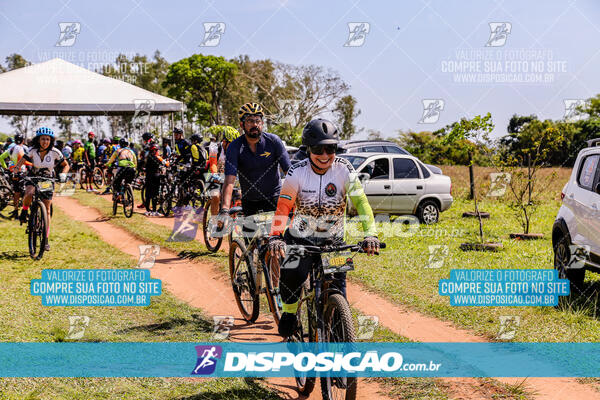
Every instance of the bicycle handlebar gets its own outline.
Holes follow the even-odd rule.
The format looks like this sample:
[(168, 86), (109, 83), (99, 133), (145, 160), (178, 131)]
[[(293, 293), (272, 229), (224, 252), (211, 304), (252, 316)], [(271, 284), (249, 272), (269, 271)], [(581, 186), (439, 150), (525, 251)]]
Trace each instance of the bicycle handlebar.
[[(337, 252), (347, 250), (362, 252), (364, 252), (362, 246), (363, 242), (358, 242), (357, 244), (343, 245), (328, 245), (322, 246), (300, 245), (294, 245), (288, 246), (292, 252), (303, 252), (311, 254), (320, 254), (324, 253)], [(386, 248), (386, 243), (380, 241), (380, 249)], [(298, 247), (291, 247), (296, 246)]]

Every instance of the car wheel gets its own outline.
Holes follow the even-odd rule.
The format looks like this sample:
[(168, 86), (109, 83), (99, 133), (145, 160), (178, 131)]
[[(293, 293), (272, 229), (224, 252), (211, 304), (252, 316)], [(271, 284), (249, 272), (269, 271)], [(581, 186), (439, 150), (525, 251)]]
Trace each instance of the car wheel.
[(420, 204), (417, 211), (417, 216), (420, 222), (428, 225), (437, 223), (439, 219), (439, 215), (440, 211), (439, 207), (435, 201), (430, 200), (426, 200)]
[(554, 246), (554, 267), (558, 272), (559, 278), (564, 279), (569, 279), (570, 283), (571, 291), (581, 291), (585, 276), (585, 270), (583, 267), (579, 268), (569, 268), (572, 264), (571, 245), (570, 235), (561, 232), (560, 236), (555, 245)]

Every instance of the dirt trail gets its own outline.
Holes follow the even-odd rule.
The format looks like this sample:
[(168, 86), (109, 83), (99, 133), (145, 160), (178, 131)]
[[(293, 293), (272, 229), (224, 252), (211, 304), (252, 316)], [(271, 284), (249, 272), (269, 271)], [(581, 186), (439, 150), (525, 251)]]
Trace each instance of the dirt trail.
[[(395, 333), (416, 341), (425, 342), (488, 342), (486, 338), (474, 334), (467, 330), (455, 327), (451, 323), (433, 318), (405, 307), (394, 304), (356, 283), (348, 282), (347, 287), (348, 298), (351, 305), (367, 315), (374, 315), (378, 316), (380, 324)], [(527, 378), (524, 384), (527, 389), (536, 394), (535, 400), (556, 400), (565, 398), (583, 400), (600, 400), (600, 394), (590, 385), (580, 384), (573, 378)], [(465, 397), (464, 383), (474, 386), (480, 385), (477, 380), (469, 378), (443, 379), (456, 389), (463, 394), (456, 398), (472, 399), (479, 398), (476, 393), (471, 393), (471, 397)], [(172, 228), (173, 218), (148, 218), (149, 222)], [(494, 378), (501, 382), (514, 385), (522, 382), (524, 378)], [(187, 284), (186, 274), (181, 274), (179, 278), (171, 277), (179, 280), (183, 286)], [(68, 207), (73, 210), (83, 207), (77, 201), (70, 199), (74, 203)], [(201, 231), (195, 240), (203, 241)], [(99, 212), (93, 211), (99, 217)], [(232, 315), (239, 315), (236, 311)], [(107, 200), (111, 198), (104, 196)], [(225, 240), (223, 245), (227, 244)]]
[[(282, 341), (271, 318), (262, 314), (255, 324), (249, 324), (241, 318), (234, 300), (229, 279), (219, 270), (211, 264), (193, 262), (179, 258), (175, 253), (162, 248), (151, 271), (153, 278), (161, 279), (165, 288), (178, 298), (212, 316), (222, 316), (231, 315), (235, 317), (230, 336), (233, 341), (254, 341), (277, 342)], [(107, 222), (97, 210), (80, 204), (74, 199), (66, 197), (56, 197), (53, 203), (73, 219), (88, 224), (107, 243), (137, 259), (139, 255), (139, 245), (146, 244), (122, 229)], [(301, 399), (296, 390), (295, 381), (291, 378), (268, 378), (267, 384), (278, 391), (283, 399)], [(377, 383), (360, 380), (358, 393), (360, 399), (389, 399), (380, 393), (381, 389)], [(310, 398), (321, 398), (319, 381)]]

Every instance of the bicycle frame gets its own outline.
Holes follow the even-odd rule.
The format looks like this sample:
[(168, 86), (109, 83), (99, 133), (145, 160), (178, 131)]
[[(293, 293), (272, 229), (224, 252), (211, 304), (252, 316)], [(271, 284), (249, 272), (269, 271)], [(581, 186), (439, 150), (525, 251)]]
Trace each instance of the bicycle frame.
[[(268, 249), (266, 239), (268, 236), (268, 232), (266, 232), (264, 224), (260, 224), (258, 229), (247, 244), (246, 249), (240, 258), (240, 263), (247, 257), (254, 261), (253, 254), (254, 250), (258, 249), (258, 258), (259, 260), (258, 265), (251, 264), (252, 274), (256, 277), (255, 282), (255, 294), (260, 294), (262, 291), (262, 275), (265, 274), (266, 284), (265, 290), (266, 289), (273, 295), (272, 272), (270, 266), (265, 261), (265, 256)], [(240, 265), (236, 265), (236, 269)], [(272, 304), (269, 302), (270, 308)], [(274, 310), (270, 309), (272, 313)]]

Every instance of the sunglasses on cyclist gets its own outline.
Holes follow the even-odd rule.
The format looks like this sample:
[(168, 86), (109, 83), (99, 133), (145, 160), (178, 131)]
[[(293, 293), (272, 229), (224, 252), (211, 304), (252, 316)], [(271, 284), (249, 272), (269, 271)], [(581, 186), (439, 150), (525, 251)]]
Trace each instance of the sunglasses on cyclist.
[(327, 145), (326, 145), (309, 146), (309, 149), (310, 153), (317, 155), (321, 155), (325, 152), (330, 155), (335, 153), (337, 149), (337, 145), (335, 144), (329, 144)]

